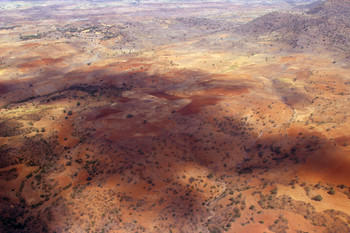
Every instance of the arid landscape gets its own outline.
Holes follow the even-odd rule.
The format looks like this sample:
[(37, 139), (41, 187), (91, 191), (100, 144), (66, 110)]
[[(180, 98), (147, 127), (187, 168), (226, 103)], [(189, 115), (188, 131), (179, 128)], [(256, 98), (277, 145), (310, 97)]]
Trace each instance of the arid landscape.
[(135, 232), (201, 233), (324, 232), (350, 233), (350, 4), (348, 0), (305, 1), (294, 0), (216, 1), (144, 0), (128, 1), (0, 1), (0, 186), (0, 232)]

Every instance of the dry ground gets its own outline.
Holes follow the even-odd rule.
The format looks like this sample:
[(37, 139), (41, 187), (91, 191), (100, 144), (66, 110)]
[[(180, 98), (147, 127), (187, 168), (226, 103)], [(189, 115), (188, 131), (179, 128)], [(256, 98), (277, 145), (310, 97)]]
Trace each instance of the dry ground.
[[(175, 5), (122, 5), (111, 7), (109, 14), (89, 4), (77, 6), (58, 5), (53, 15), (47, 13), (53, 6), (43, 6), (35, 8), (39, 15), (26, 10), (26, 4), (19, 9), (12, 9), (9, 3), (2, 18), (9, 24), (0, 29), (0, 139), (1, 229), (5, 232), (268, 232), (349, 232), (350, 216), (350, 164), (349, 75), (350, 67), (347, 60), (338, 58), (324, 48), (318, 48), (318, 53), (294, 51), (283, 43), (270, 47), (269, 38), (263, 37), (251, 44), (232, 32), (232, 21), (237, 26), (273, 9), (286, 9), (285, 5), (270, 7), (257, 4), (235, 21), (224, 9), (242, 9), (243, 5), (211, 3), (207, 6), (183, 5), (185, 9), (181, 19)], [(204, 17), (202, 12), (212, 12)]]

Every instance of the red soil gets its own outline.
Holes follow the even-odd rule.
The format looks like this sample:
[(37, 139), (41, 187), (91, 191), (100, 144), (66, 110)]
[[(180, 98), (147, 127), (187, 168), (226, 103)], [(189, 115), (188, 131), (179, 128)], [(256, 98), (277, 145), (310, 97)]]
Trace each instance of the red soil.
[(221, 100), (220, 98), (216, 97), (195, 96), (191, 97), (192, 101), (188, 105), (177, 111), (183, 115), (188, 115), (198, 113), (200, 112), (202, 107), (210, 105), (214, 105)]
[(226, 87), (218, 87), (210, 88), (204, 91), (206, 95), (210, 95), (225, 96), (234, 96), (244, 94), (250, 93), (249, 92), (248, 88), (240, 86), (228, 86)]
[(96, 120), (107, 116), (121, 112), (122, 112), (121, 110), (117, 109), (107, 108), (103, 108), (105, 109), (98, 109), (97, 113), (95, 113), (87, 117), (87, 120), (90, 121)]
[(159, 98), (163, 98), (169, 100), (176, 100), (183, 99), (183, 98), (173, 95), (171, 95), (165, 92), (152, 92), (154, 93), (149, 93), (152, 95)]
[[(69, 121), (64, 121), (57, 127), (58, 131), (58, 135), (59, 143), (64, 146), (71, 147), (75, 145), (79, 142), (79, 139), (75, 137), (71, 136), (74, 131), (73, 127), (72, 126), (72, 122), (68, 120)], [(62, 125), (63, 123), (63, 127)]]
[(124, 97), (120, 97), (122, 98), (118, 99), (119, 102), (126, 103), (132, 101), (132, 98)]
[(341, 136), (343, 137), (338, 137), (334, 139), (338, 145), (343, 146), (345, 146), (350, 145), (350, 136)]
[(20, 64), (19, 67), (20, 68), (24, 70), (34, 68), (46, 66), (58, 63), (63, 61), (63, 58), (56, 58), (58, 59), (50, 58), (42, 58), (44, 59), (40, 59), (24, 63)]
[[(166, 123), (159, 122), (155, 123), (137, 123), (132, 119), (106, 119), (102, 122), (102, 126), (97, 130), (97, 135), (103, 135), (107, 132), (110, 132), (107, 136), (108, 140), (117, 141), (125, 139), (150, 136), (155, 136), (161, 134), (165, 129), (161, 126)], [(115, 129), (113, 131), (107, 130), (111, 128)]]
[(310, 74), (311, 75), (309, 71), (307, 70), (303, 70), (305, 71), (300, 71), (296, 72), (297, 78), (298, 79), (306, 79), (310, 78)]
[(322, 181), (327, 182), (332, 182), (338, 184), (350, 185), (350, 174), (349, 170), (350, 164), (350, 152), (334, 147), (328, 147), (311, 156), (306, 160), (306, 164), (302, 166), (299, 170), (299, 175), (304, 178), (311, 181), (316, 182)]

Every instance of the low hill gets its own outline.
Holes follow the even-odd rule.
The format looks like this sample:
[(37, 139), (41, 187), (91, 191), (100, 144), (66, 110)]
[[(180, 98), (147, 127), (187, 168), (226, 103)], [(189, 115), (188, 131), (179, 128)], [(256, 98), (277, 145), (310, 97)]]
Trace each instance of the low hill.
[(273, 42), (281, 43), (289, 45), (289, 48), (317, 50), (324, 49), (340, 52), (345, 55), (349, 52), (350, 44), (350, 20), (349, 16), (350, 8), (350, 2), (342, 0), (331, 0), (314, 4), (313, 4), (304, 12), (297, 11), (293, 12), (273, 12), (258, 18), (245, 25), (241, 26), (238, 30), (239, 33), (255, 37), (264, 36), (270, 36), (273, 38)]

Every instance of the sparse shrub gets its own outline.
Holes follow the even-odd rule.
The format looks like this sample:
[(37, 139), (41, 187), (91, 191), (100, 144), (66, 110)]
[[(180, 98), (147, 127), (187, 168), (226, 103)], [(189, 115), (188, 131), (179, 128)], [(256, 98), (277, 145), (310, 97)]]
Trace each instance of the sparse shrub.
[(28, 179), (31, 177), (32, 177), (33, 173), (32, 175), (32, 172), (30, 173), (25, 177)]
[(277, 188), (275, 188), (271, 190), (271, 194), (277, 194)]
[(321, 195), (317, 195), (313, 197), (312, 200), (317, 201), (321, 201), (323, 199)]
[(335, 194), (335, 190), (332, 188), (330, 188), (328, 192), (328, 194), (333, 195)]
[(31, 206), (32, 210), (34, 208), (36, 208), (44, 203), (45, 202), (41, 201), (37, 203), (32, 205)]

